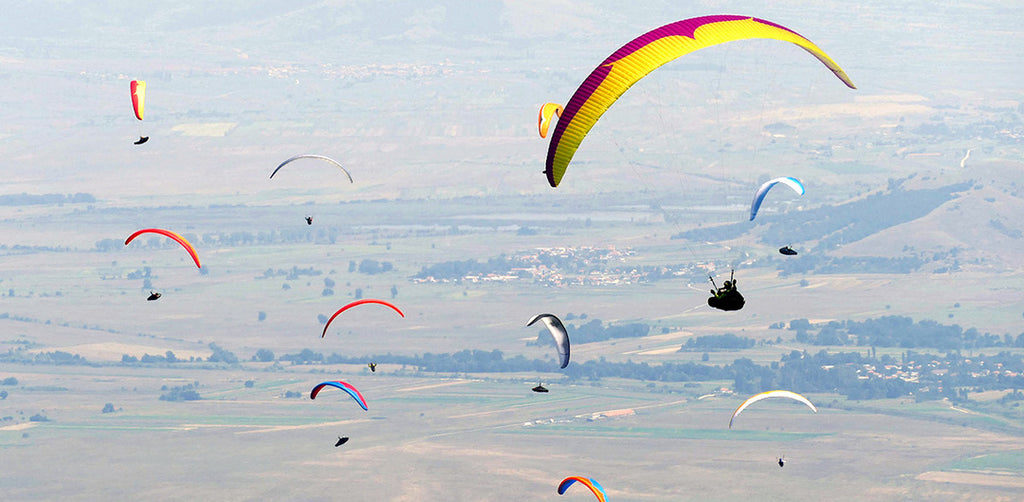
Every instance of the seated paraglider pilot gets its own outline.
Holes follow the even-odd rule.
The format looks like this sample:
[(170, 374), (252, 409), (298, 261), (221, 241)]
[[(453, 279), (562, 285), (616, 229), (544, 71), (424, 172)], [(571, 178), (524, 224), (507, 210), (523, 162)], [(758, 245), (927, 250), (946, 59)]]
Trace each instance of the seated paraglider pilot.
[(725, 281), (722, 287), (717, 287), (713, 279), (709, 275), (712, 285), (716, 288), (711, 290), (712, 296), (707, 299), (708, 306), (725, 311), (741, 310), (745, 303), (744, 297), (737, 290), (733, 271), (730, 275), (730, 280)]
[(372, 362), (367, 364), (368, 368), (372, 371), (370, 372), (375, 372), (377, 364)]
[(778, 459), (778, 463), (779, 467), (784, 467), (784, 463), (785, 463), (784, 457), (779, 457)]
[(343, 437), (339, 436), (335, 446), (336, 447), (340, 446), (346, 443), (349, 439), (349, 437)]
[(306, 216), (305, 219), (307, 223), (307, 225), (311, 225), (313, 221), (313, 217), (311, 216)]
[(162, 296), (161, 293), (157, 292), (152, 292), (152, 290), (150, 294), (146, 301), (153, 301), (158, 299)]

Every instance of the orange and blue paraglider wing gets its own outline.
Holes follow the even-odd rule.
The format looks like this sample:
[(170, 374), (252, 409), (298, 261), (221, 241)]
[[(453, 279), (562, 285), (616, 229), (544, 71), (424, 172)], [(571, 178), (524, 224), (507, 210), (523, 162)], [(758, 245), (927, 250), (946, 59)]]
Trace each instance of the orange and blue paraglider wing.
[(133, 80), (130, 85), (132, 102), (135, 115), (138, 120), (143, 120), (144, 113), (145, 95), (146, 85), (145, 81), (139, 80)]
[(135, 239), (139, 235), (147, 233), (156, 233), (170, 238), (175, 241), (185, 249), (193, 260), (197, 268), (201, 268), (200, 260), (195, 249), (190, 242), (180, 235), (174, 232), (168, 230), (151, 228), (136, 231), (127, 238), (124, 245), (127, 245)]
[(389, 307), (396, 312), (402, 317), (404, 318), (404, 313), (396, 306), (384, 300), (370, 299), (363, 299), (354, 301), (342, 307), (331, 316), (326, 323), (322, 334), (322, 338), (325, 337), (327, 330), (335, 318), (343, 312), (353, 307), (365, 304), (380, 304)]
[(359, 405), (364, 411), (368, 410), (365, 399), (357, 389), (348, 383), (341, 381), (326, 381), (315, 386), (312, 390), (310, 396), (311, 399), (315, 399), (319, 392), (326, 387), (334, 387), (342, 390), (351, 396)]
[(545, 173), (551, 186), (557, 187), (581, 142), (605, 111), (630, 87), (652, 71), (670, 61), (697, 50), (727, 42), (745, 39), (774, 39), (794, 43), (809, 52), (827, 67), (850, 88), (856, 88), (844, 71), (825, 53), (809, 40), (789, 29), (769, 21), (745, 16), (719, 15), (693, 18), (665, 25), (640, 36), (619, 49), (606, 59), (585, 79), (564, 108), (550, 142), (546, 162)]
[(601, 485), (596, 481), (592, 479), (574, 476), (570, 476), (560, 482), (557, 492), (561, 495), (572, 485), (577, 482), (587, 487), (594, 494), (598, 501), (602, 502), (606, 502), (607, 498), (607, 494)]

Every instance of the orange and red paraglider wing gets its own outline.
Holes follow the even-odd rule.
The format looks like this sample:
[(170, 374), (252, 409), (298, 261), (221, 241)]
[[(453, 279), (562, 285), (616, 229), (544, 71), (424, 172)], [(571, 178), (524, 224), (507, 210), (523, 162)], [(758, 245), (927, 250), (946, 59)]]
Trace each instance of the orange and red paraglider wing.
[(145, 81), (139, 80), (133, 80), (130, 85), (132, 102), (135, 115), (138, 120), (143, 120), (144, 113), (145, 95), (146, 85)]
[(392, 304), (383, 300), (373, 299), (360, 299), (352, 302), (342, 307), (331, 316), (326, 323), (322, 334), (322, 338), (325, 337), (327, 330), (335, 318), (343, 312), (353, 307), (365, 304), (375, 303), (389, 307), (392, 309), (404, 318), (404, 314), (399, 308)]
[(196, 251), (189, 241), (177, 233), (162, 229), (150, 228), (136, 231), (127, 238), (124, 245), (127, 245), (135, 239), (139, 235), (147, 233), (154, 233), (162, 235), (172, 239), (182, 246), (187, 251), (197, 267), (197, 268), (201, 268), (200, 261)]

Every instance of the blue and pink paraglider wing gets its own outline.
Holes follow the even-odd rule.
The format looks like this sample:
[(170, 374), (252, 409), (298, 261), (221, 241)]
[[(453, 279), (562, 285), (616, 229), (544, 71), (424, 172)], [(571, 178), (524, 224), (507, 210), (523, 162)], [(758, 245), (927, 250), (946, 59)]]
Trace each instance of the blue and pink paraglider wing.
[(342, 390), (349, 394), (359, 405), (364, 411), (368, 410), (365, 400), (361, 393), (356, 388), (345, 382), (339, 381), (328, 381), (316, 385), (312, 390), (310, 394), (310, 399), (315, 399), (319, 392), (325, 387), (331, 386)]

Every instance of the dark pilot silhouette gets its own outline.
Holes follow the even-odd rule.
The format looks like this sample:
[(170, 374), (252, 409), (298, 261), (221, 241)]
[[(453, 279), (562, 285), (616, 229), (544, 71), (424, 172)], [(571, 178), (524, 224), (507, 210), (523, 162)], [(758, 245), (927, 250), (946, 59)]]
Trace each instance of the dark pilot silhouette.
[(733, 311), (742, 309), (745, 303), (743, 296), (737, 290), (733, 271), (730, 275), (730, 280), (725, 281), (723, 287), (718, 287), (709, 275), (709, 279), (715, 288), (711, 290), (711, 296), (707, 301), (708, 305), (714, 308), (725, 311)]
[(149, 140), (149, 137), (147, 136), (140, 136), (139, 140), (135, 141), (134, 143), (135, 145), (139, 145), (145, 143)]
[(157, 292), (152, 292), (152, 290), (150, 294), (146, 301), (153, 301), (159, 299), (162, 295), (161, 293)]
[(375, 372), (377, 364), (372, 362), (367, 365), (371, 371), (371, 372)]
[(785, 462), (784, 457), (779, 457), (778, 460), (778, 464), (780, 468), (783, 467), (784, 467)]
[(537, 386), (531, 389), (534, 392), (542, 393), (546, 393), (549, 392), (547, 388), (543, 387), (540, 383)]
[(798, 254), (799, 253), (790, 246), (786, 246), (779, 249), (779, 253), (789, 256), (793, 256)]
[(344, 437), (338, 436), (338, 440), (334, 446), (337, 447), (342, 445), (346, 443), (349, 439), (349, 437)]
[(306, 216), (305, 219), (307, 223), (307, 225), (311, 225), (313, 221), (313, 217), (311, 216)]

